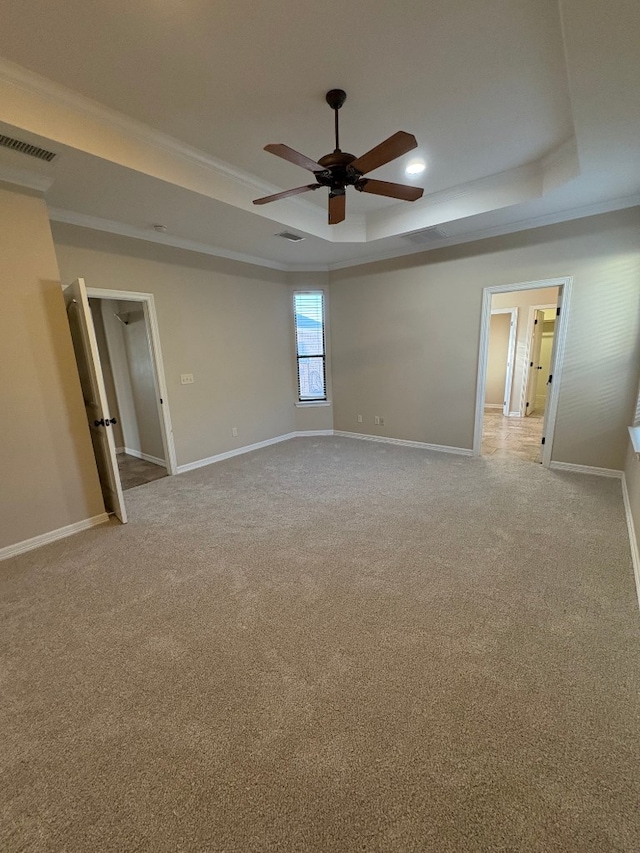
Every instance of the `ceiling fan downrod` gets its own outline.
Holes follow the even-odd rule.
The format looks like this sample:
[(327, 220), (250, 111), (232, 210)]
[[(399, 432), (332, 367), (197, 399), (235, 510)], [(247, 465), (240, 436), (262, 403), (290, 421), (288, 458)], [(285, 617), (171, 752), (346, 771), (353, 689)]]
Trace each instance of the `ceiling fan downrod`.
[(335, 118), (335, 149), (334, 153), (340, 152), (339, 141), (339, 111), (346, 99), (346, 92), (340, 89), (333, 89), (326, 93), (326, 100), (330, 107), (334, 110)]

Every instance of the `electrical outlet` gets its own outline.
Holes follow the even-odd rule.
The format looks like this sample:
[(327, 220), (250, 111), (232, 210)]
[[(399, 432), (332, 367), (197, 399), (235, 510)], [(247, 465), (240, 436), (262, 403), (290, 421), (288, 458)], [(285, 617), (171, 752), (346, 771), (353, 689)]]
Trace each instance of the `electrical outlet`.
[(360, 414), (358, 414), (357, 417), (357, 421), (358, 423), (362, 423), (363, 421), (362, 415)]
[(181, 384), (193, 384), (194, 382), (194, 378), (193, 374), (181, 374)]
[(384, 417), (380, 417), (379, 420), (379, 424), (380, 426), (384, 426), (385, 422)]
[(376, 425), (380, 425), (380, 417), (378, 416), (374, 416), (374, 424)]
[(237, 427), (233, 427), (232, 430), (232, 437), (237, 437), (238, 435), (238, 429)]

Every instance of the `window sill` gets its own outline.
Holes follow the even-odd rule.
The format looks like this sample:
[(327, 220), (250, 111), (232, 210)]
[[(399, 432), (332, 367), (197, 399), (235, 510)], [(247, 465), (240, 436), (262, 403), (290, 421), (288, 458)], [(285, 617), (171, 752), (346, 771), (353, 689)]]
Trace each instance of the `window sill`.
[(323, 401), (300, 401), (295, 403), (295, 406), (304, 408), (311, 407), (324, 407), (331, 406), (331, 401), (321, 400)]
[(633, 448), (636, 455), (640, 457), (640, 426), (628, 427)]

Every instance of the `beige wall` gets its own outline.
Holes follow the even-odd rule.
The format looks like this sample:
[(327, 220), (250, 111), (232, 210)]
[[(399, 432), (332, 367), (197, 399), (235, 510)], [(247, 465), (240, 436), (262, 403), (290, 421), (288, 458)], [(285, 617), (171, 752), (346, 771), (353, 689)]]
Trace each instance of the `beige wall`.
[(103, 513), (104, 509), (69, 331), (46, 207), (41, 198), (0, 185), (0, 287), (2, 298), (0, 317), (0, 403), (2, 414), (0, 423), (0, 549)]
[[(294, 365), (291, 357), (292, 333), (291, 289), (282, 272), (55, 223), (52, 228), (63, 281), (82, 276), (89, 287), (154, 293), (178, 465), (204, 459), (220, 453), (294, 431)], [(194, 374), (194, 384), (182, 385), (179, 377), (184, 373)], [(232, 427), (238, 427), (238, 437), (232, 437)]]
[(485, 403), (489, 406), (504, 406), (504, 401), (510, 333), (511, 329), (511, 314), (492, 314), (490, 321), (490, 330), (487, 363), (485, 394)]
[[(331, 276), (333, 387), (335, 428), (466, 448), (472, 448), (482, 291), (487, 286), (573, 276), (574, 284), (553, 454), (553, 460), (617, 469), (623, 466), (627, 444), (627, 430), (635, 403), (640, 359), (640, 209), (632, 209), (478, 242), (334, 272)], [(374, 414), (385, 416), (385, 428), (373, 427)], [(358, 411), (366, 417), (362, 426), (355, 421)]]

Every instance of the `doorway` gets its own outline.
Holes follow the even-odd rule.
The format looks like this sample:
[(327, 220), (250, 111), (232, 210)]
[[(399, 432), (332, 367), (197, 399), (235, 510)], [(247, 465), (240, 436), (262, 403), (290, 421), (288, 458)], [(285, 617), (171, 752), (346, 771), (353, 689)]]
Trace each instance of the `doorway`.
[(572, 279), (565, 278), (485, 288), (482, 310), (474, 440), (474, 455), (541, 463), (548, 467), (551, 457), (566, 328), (567, 308)]
[[(123, 488), (129, 487), (177, 472), (175, 449), (167, 399), (163, 365), (153, 296), (149, 294), (87, 288), (82, 278), (63, 289), (71, 333), (106, 510), (124, 523), (127, 519)], [(123, 452), (134, 450), (126, 455), (142, 469), (150, 462), (155, 468), (153, 475), (139, 471), (133, 478), (124, 457), (120, 466), (117, 451)], [(109, 337), (118, 338), (106, 330), (133, 326), (129, 340), (121, 335), (123, 345), (110, 345)], [(156, 457), (142, 449), (140, 437), (144, 432), (146, 442), (154, 433)]]
[(150, 339), (144, 316), (143, 303), (139, 302), (90, 297), (89, 301), (94, 325), (110, 414), (116, 421), (113, 427), (119, 473), (123, 491), (145, 484), (168, 475), (162, 438), (160, 416), (156, 403), (156, 385)]

